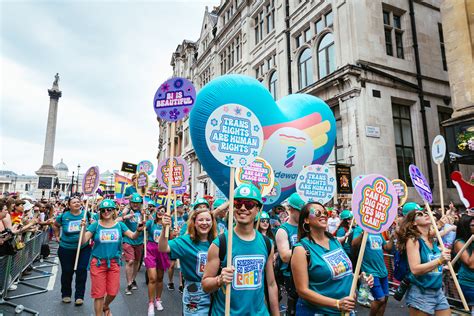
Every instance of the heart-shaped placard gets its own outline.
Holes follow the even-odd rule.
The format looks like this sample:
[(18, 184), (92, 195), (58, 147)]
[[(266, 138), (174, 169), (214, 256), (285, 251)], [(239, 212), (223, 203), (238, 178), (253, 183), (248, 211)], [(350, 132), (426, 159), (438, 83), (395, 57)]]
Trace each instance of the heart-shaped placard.
[(319, 98), (304, 94), (295, 94), (287, 96), (275, 102), (267, 89), (256, 79), (243, 75), (232, 74), (219, 77), (211, 81), (200, 90), (190, 116), (190, 124), (191, 140), (196, 153), (202, 165), (212, 180), (224, 194), (229, 195), (229, 186), (230, 170), (215, 159), (206, 145), (205, 128), (207, 120), (211, 114), (217, 107), (227, 104), (240, 104), (250, 109), (259, 119), (264, 131), (264, 144), (261, 156), (274, 168), (275, 178), (281, 186), (281, 196), (272, 204), (264, 206), (268, 209), (286, 199), (291, 193), (295, 192), (295, 184), (298, 174), (304, 166), (315, 164), (324, 164), (333, 149), (336, 136), (336, 125), (334, 116), (328, 105)]

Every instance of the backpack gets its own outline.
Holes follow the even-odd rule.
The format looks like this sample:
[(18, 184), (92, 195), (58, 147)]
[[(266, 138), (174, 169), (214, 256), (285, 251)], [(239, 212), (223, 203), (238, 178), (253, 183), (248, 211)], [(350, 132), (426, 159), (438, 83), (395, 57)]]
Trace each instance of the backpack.
[[(219, 235), (218, 234), (219, 246), (219, 262), (223, 262), (227, 252), (227, 241), (226, 237), (224, 233), (223, 233)], [(267, 260), (269, 260), (269, 257), (271, 253), (272, 247), (271, 242), (269, 238), (263, 235), (262, 236), (264, 239), (267, 251)], [(268, 307), (269, 305), (268, 294), (268, 289), (266, 285), (266, 279), (264, 276), (263, 282), (265, 293), (265, 298), (267, 305)], [(211, 299), (209, 310), (209, 315), (211, 315), (212, 307), (215, 296), (217, 292), (210, 294), (210, 301)], [(222, 269), (222, 267), (220, 266), (217, 274), (219, 275)]]
[(397, 250), (394, 254), (394, 270), (393, 275), (398, 281), (402, 281), (408, 274), (409, 270), (408, 260), (407, 257), (406, 252), (401, 252)]

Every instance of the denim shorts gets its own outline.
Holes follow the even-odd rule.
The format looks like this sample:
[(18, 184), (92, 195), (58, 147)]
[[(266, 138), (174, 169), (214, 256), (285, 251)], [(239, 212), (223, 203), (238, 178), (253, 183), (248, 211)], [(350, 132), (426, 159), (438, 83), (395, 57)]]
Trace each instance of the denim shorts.
[(474, 306), (474, 287), (472, 287), (460, 284), (461, 289), (469, 306)]
[(381, 300), (384, 298), (389, 296), (389, 290), (388, 277), (380, 278), (373, 276), (374, 281), (373, 286), (371, 289), (371, 293), (374, 298), (374, 300)]
[(433, 315), (437, 311), (443, 310), (450, 309), (450, 305), (449, 305), (444, 292), (442, 288), (437, 290), (429, 289), (422, 289), (417, 286), (412, 284), (409, 288), (406, 295), (406, 302), (407, 306), (421, 311), (425, 313)]

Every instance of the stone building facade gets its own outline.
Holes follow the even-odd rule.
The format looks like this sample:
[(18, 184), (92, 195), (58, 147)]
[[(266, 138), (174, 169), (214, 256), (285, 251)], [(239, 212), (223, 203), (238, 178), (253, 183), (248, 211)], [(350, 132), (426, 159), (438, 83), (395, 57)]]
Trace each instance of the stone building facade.
[[(247, 0), (221, 0), (220, 5), (210, 10), (205, 8), (200, 38), (195, 41), (184, 40), (172, 55), (173, 76), (185, 77), (193, 81), (197, 91), (213, 78), (224, 74), (239, 73), (255, 77), (267, 87), (276, 100), (291, 93), (304, 93), (313, 95), (325, 100), (335, 113), (337, 127), (337, 142), (328, 164), (338, 163), (350, 165), (352, 176), (379, 173), (392, 179), (399, 178), (410, 184), (408, 169), (409, 163), (414, 163), (424, 172), (433, 188), (435, 203), (439, 201), (436, 166), (431, 159), (431, 142), (436, 135), (445, 133), (441, 122), (451, 118), (452, 110), (440, 10), (441, 0)], [(191, 167), (191, 196), (216, 193), (214, 186), (197, 159), (190, 140), (188, 119), (180, 123), (175, 141), (179, 154), (186, 158)], [(456, 191), (445, 176), (456, 166), (448, 164), (446, 158), (442, 172), (445, 200), (458, 200)], [(160, 126), (160, 149), (157, 160), (163, 160), (169, 147), (169, 125), (162, 122)], [(421, 202), (414, 190), (409, 188), (411, 199)]]

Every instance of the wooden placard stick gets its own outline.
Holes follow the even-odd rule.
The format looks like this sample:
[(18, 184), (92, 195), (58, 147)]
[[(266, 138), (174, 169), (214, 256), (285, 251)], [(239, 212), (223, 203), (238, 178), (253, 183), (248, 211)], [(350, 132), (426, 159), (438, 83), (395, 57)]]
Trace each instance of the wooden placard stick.
[(464, 251), (468, 248), (474, 239), (474, 235), (471, 235), (471, 236), (468, 240), (460, 250), (455, 257), (451, 262), (452, 265), (454, 265), (461, 256)]
[[(84, 227), (82, 225), (81, 227), (78, 243), (77, 247), (75, 260), (74, 267), (74, 271), (78, 270), (77, 269), (80, 253), (82, 243), (82, 239), (84, 231)], [(86, 200), (86, 205), (84, 211), (83, 220), (85, 221), (87, 216), (89, 201), (89, 199)]]
[[(227, 253), (227, 266), (229, 269), (232, 265), (232, 245), (233, 227), (234, 205), (234, 197), (235, 175), (235, 168), (231, 166), (230, 171), (230, 178), (229, 201), (228, 225), (229, 228), (228, 230)], [(231, 292), (231, 285), (230, 283), (226, 285), (225, 302), (225, 315), (230, 316)]]
[[(358, 258), (353, 276), (353, 278), (350, 292), (349, 297), (354, 297), (355, 299), (355, 293), (357, 286), (358, 281), (362, 263), (365, 251), (367, 241), (368, 237), (368, 233), (365, 231), (363, 231), (363, 235)], [(347, 316), (351, 315), (349, 313), (341, 313)]]
[[(170, 133), (171, 135), (170, 140), (171, 144), (170, 145), (169, 162), (168, 177), (168, 192), (167, 199), (168, 197), (167, 210), (168, 217), (171, 213), (171, 201), (173, 178), (174, 161), (173, 159), (175, 148), (174, 140), (175, 136), (176, 121), (171, 123)], [(170, 227), (168, 225), (165, 230), (165, 237), (169, 239), (169, 231)]]

